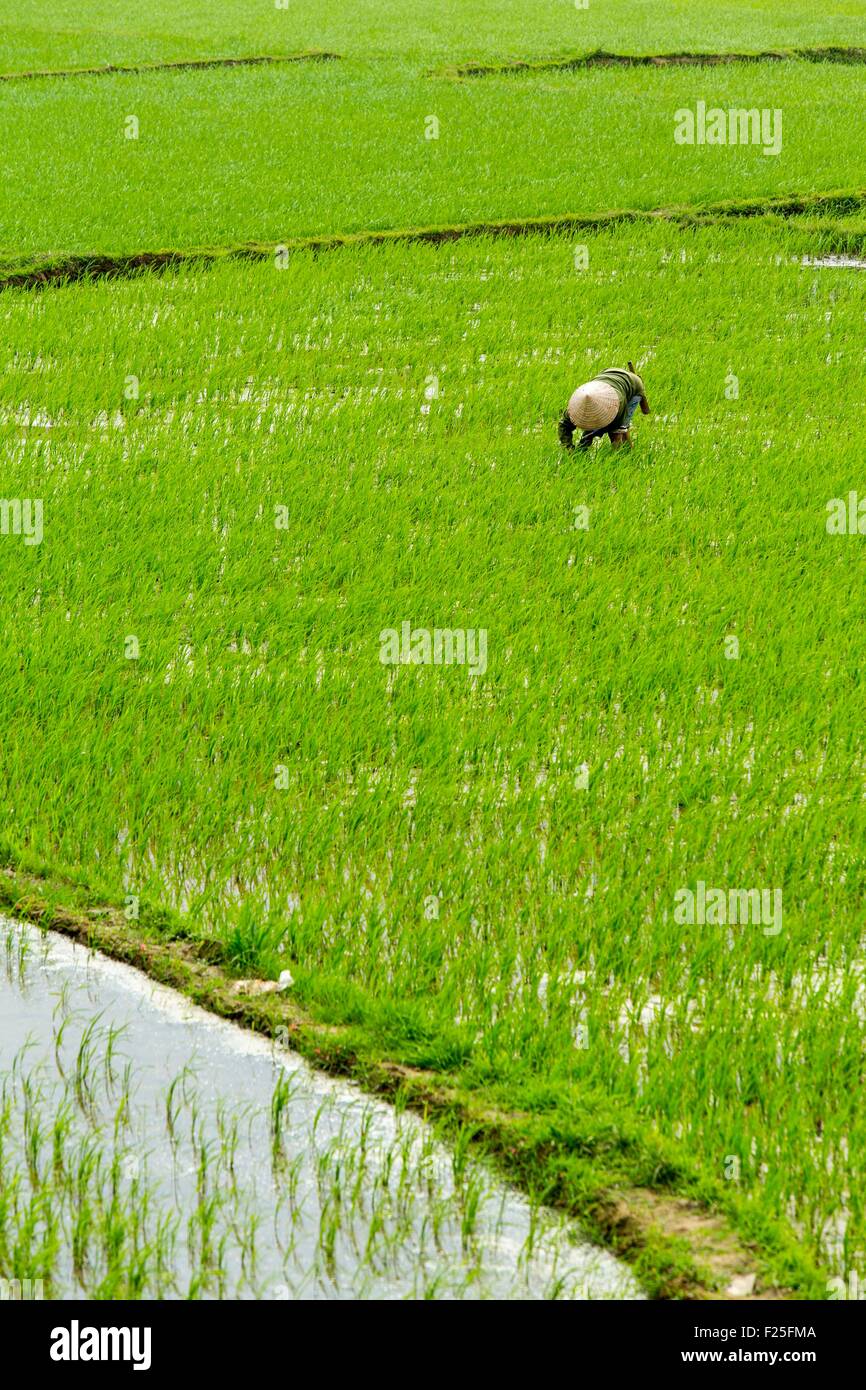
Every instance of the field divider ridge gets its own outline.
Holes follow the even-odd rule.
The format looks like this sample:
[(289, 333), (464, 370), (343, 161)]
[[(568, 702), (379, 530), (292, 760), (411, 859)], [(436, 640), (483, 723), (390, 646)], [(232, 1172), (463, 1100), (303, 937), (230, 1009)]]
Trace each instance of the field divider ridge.
[(106, 253), (77, 253), (29, 261), (8, 261), (0, 267), (0, 290), (44, 287), (103, 279), (126, 278), (140, 273), (180, 266), (206, 266), (229, 259), (264, 260), (306, 252), (318, 254), (341, 249), (404, 243), (443, 243), (471, 237), (513, 237), (599, 231), (627, 224), (667, 222), (687, 228), (764, 216), (793, 217), (811, 213), (840, 216), (866, 210), (866, 188), (811, 194), (724, 201), (702, 205), (684, 205), (650, 209), (625, 209), (579, 214), (559, 214), (523, 219), (508, 219), (448, 225), (340, 233), (294, 238), (278, 243), (250, 242), (224, 246), (154, 250), (111, 255)]
[(866, 48), (836, 45), (776, 49), (752, 52), (677, 52), (658, 54), (619, 54), (600, 49), (585, 53), (556, 58), (533, 60), (516, 59), (501, 63), (466, 62), (447, 65), (427, 71), (427, 76), (456, 80), (474, 77), (505, 75), (516, 73), (534, 74), (555, 71), (567, 71), (594, 68), (631, 67), (654, 68), (688, 66), (714, 66), (793, 61), (828, 62), (846, 65), (866, 64)]
[(0, 74), (0, 82), (8, 82), (37, 79), (69, 78), (112, 75), (135, 75), (227, 67), (258, 66), (333, 61), (341, 59), (340, 54), (324, 50), (309, 50), (287, 55), (254, 55), (175, 60), (163, 62), (128, 65), (107, 64), (98, 66), (67, 69), (25, 70)]

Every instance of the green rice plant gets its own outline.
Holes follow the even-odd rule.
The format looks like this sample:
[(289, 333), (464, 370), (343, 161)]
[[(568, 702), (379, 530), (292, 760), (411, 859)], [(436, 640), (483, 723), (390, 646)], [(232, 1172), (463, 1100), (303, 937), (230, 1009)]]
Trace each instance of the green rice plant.
[(272, 963), (278, 955), (285, 928), (268, 920), (260, 914), (260, 910), (253, 899), (244, 899), (232, 925), (225, 937), (225, 955), (230, 968), (241, 974), (266, 967)]
[(202, 1), (158, 0), (145, 12), (125, 16), (121, 25), (109, 0), (89, 0), (86, 26), (72, 0), (60, 0), (48, 9), (32, 0), (3, 0), (1, 66), (5, 70), (116, 62), (192, 59), (229, 53), (287, 53), (313, 45), (379, 58), (409, 57), (419, 63), (438, 58), (533, 56), (603, 46), (638, 52), (687, 47), (719, 50), (735, 44), (749, 48), (785, 46), (793, 42), (848, 44), (864, 40), (863, 11), (857, 0), (838, 0), (831, 13), (798, 0), (781, 7), (773, 0), (729, 0), (715, 8), (696, 5), (672, 7), (661, 0), (650, 0), (637, 10), (626, 0), (616, 0), (575, 13), (573, 5), (527, 0), (518, 9), (504, 0), (481, 0), (470, 7), (451, 0), (422, 15), (404, 0), (365, 0), (346, 8), (323, 7), (314, 0), (297, 0), (281, 9), (252, 0), (228, 0), (216, 10)]
[(101, 1013), (96, 1013), (88, 1021), (82, 1032), (75, 1061), (73, 1087), (75, 1097), (82, 1111), (93, 1115), (95, 1107), (95, 1090), (97, 1058), (102, 1049), (102, 1041), (100, 1033)]
[(189, 1097), (188, 1086), (192, 1076), (191, 1070), (187, 1068), (177, 1075), (168, 1086), (166, 1093), (165, 1115), (167, 1132), (173, 1145), (177, 1143), (177, 1124), (180, 1113), (181, 1106), (189, 1104)]
[[(279, 1058), (269, 1102), (235, 1107), (201, 1089), (188, 1065), (164, 1088), (133, 1074), (121, 1048), (141, 1046), (133, 1018), (120, 1022), (99, 995), (97, 967), (94, 981), (64, 994), (65, 1009), (42, 1009), (48, 1030), (19, 1048), (0, 1076), (0, 1278), (39, 1280), (50, 1298), (77, 1295), (97, 1299), (269, 1297), (276, 1286), (295, 1297), (314, 1286), (329, 1297), (349, 1289), (357, 1297), (375, 1297), (384, 1287), (402, 1294), (429, 1284), (431, 1265), (457, 1263), (446, 1279), (449, 1297), (473, 1296), (487, 1291), (488, 1256), (510, 1232), (479, 1216), (487, 1203), (490, 1174), (467, 1166), (461, 1191), (448, 1191), (448, 1165), (439, 1141), (409, 1116), (383, 1130), (383, 1111), (359, 1110), (356, 1096), (328, 1091), (317, 1106), (297, 1070), (287, 1074)], [(12, 973), (13, 1002), (35, 996), (34, 979), (57, 968), (50, 950), (32, 956), (23, 980)], [(313, 1157), (294, 1117), (289, 1126), (290, 1100), (319, 1135)], [(156, 1010), (145, 1027), (146, 1055), (166, 1040)], [(262, 1142), (276, 1135), (281, 1160), (259, 1173)], [(432, 1219), (426, 1215), (431, 1189), (439, 1209)], [(533, 1273), (528, 1288), (543, 1288), (542, 1275)], [(10, 937), (6, 946), (13, 957), (19, 947)], [(90, 999), (94, 1013), (77, 1005)]]
[[(586, 234), (355, 248), (290, 257), (286, 268), (239, 263), (39, 294), (7, 291), (0, 306), (13, 351), (0, 390), (9, 497), (43, 499), (46, 535), (38, 546), (3, 534), (0, 795), (22, 851), (54, 865), (99, 865), (100, 886), (166, 903), (239, 968), (276, 974), (285, 944), (300, 1006), (379, 1056), (437, 1070), (547, 1133), (561, 1183), (575, 1154), (605, 1165), (629, 1154), (647, 1185), (673, 1187), (688, 1163), (748, 1218), (788, 1219), (813, 1257), (846, 1269), (863, 1241), (861, 1074), (863, 753), (858, 701), (859, 532), (830, 533), (826, 508), (857, 489), (857, 334), (866, 292), (861, 271), (803, 262), (863, 228), (850, 207), (838, 226), (758, 217), (735, 225), (633, 226)], [(655, 416), (637, 423), (632, 453), (562, 454), (555, 420), (579, 380), (632, 356), (645, 374)], [(675, 895), (700, 883), (783, 887), (783, 928), (677, 920)], [(488, 669), (382, 660), (382, 634), (403, 624), (487, 632)], [(414, 1191), (400, 1149), (382, 1161), (361, 1246), (383, 1263), (394, 1259)], [(106, 1174), (85, 1161), (76, 1263), (86, 1281), (124, 1264), (114, 1218), (101, 1226), (95, 1189)], [(337, 1251), (360, 1189), (344, 1156), (323, 1158), (326, 1248)], [(90, 1037), (74, 1075), (86, 1109), (108, 1085)], [(454, 1147), (457, 1177), (467, 1170), (470, 1131)], [(725, 196), (729, 179), (707, 163), (708, 189)], [(25, 1216), (21, 1249), (32, 1258), (36, 1217)]]
[[(575, 270), (573, 237), (362, 249), (294, 258), (287, 269), (235, 265), (2, 301), (18, 355), (1, 388), (11, 496), (33, 496), (37, 476), (51, 528), (39, 548), (3, 536), (5, 800), (33, 851), (59, 863), (95, 860), (117, 895), (134, 889), (187, 909), (209, 934), (267, 974), (279, 970), (278, 932), (297, 966), (296, 997), (331, 1023), (362, 1027), (401, 1059), (450, 1067), (516, 1106), (568, 1116), (574, 1094), (606, 1094), (636, 1125), (657, 1128), (720, 1182), (733, 1155), (744, 1201), (795, 1220), (816, 1252), (845, 1192), (856, 1191), (859, 946), (851, 906), (860, 891), (860, 738), (855, 714), (857, 539), (827, 535), (826, 503), (856, 487), (856, 401), (845, 388), (865, 286), (859, 271), (804, 267), (814, 229), (793, 219), (684, 230), (661, 226), (587, 234), (588, 269)], [(630, 355), (643, 366), (655, 411), (629, 457), (560, 455), (554, 423), (576, 381)], [(673, 920), (675, 891), (696, 882), (784, 883), (784, 931), (685, 929)], [(491, 665), (476, 682), (460, 669), (382, 666), (379, 633), (402, 622), (489, 629)], [(59, 667), (68, 674), (48, 711), (39, 693)], [(855, 1196), (845, 1241), (855, 1251), (860, 1218)], [(595, 1150), (615, 1153), (617, 1133), (599, 1128)], [(122, 396), (130, 373), (142, 384), (137, 401)], [(137, 661), (123, 655), (128, 632), (141, 644)], [(69, 751), (89, 748), (80, 773)], [(825, 1177), (819, 1153), (839, 1155)], [(724, 656), (733, 632), (741, 659)]]
[[(0, 209), (0, 269), (38, 266), (76, 252), (98, 271), (107, 259), (250, 244), (267, 247), (275, 270), (285, 262), (279, 248), (297, 237), (618, 210), (864, 188), (866, 163), (850, 114), (862, 94), (861, 68), (801, 61), (708, 68), (599, 68), (497, 77), (457, 83), (433, 80), (409, 63), (347, 62), (72, 79), (45, 90), (45, 82), (0, 83), (0, 113), (6, 133), (7, 169)], [(777, 143), (678, 144), (678, 111), (696, 112), (700, 102), (705, 108), (780, 113)], [(623, 157), (622, 131), (639, 138), (639, 156)], [(189, 199), (189, 186), (208, 187), (207, 201)], [(577, 128), (590, 160), (575, 160)], [(127, 112), (137, 120), (136, 138), (126, 138)], [(816, 181), (814, 151), (822, 150), (820, 178)], [(286, 135), (303, 127), (303, 141)]]

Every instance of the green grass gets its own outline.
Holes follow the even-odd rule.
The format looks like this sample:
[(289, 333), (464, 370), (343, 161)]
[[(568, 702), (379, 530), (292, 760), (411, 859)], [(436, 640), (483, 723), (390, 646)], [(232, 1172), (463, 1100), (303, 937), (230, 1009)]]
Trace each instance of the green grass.
[[(655, 224), (447, 244), (349, 244), (326, 255), (296, 252), (286, 268), (228, 260), (133, 279), (0, 294), (7, 351), (0, 387), (3, 496), (44, 502), (43, 543), (0, 533), (0, 800), (9, 828), (4, 861), (42, 866), (68, 889), (157, 904), (165, 932), (208, 937), (229, 969), (274, 975), (290, 961), (298, 1004), (324, 1033), (302, 1045), (363, 1079), (389, 1060), (430, 1069), (463, 1117), (506, 1116), (494, 1145), (512, 1176), (590, 1219), (603, 1191), (647, 1186), (724, 1208), (772, 1281), (814, 1293), (815, 1266), (862, 1270), (866, 1237), (862, 1107), (864, 753), (859, 692), (860, 537), (827, 534), (826, 503), (861, 487), (863, 272), (803, 268), (806, 251), (864, 252), (866, 222), (857, 203), (691, 229)], [(322, 48), (343, 54), (340, 64), (0, 82), (4, 145), (1, 270), (71, 257), (274, 243), (344, 233), (763, 199), (866, 187), (858, 68), (798, 61), (713, 68), (505, 72), (458, 83), (427, 75), (434, 68), (556, 59), (600, 48), (623, 54), (864, 45), (866, 5), (631, 3), (378, 0), (334, 8), (306, 0), (176, 4), (121, 17), (103, 0), (46, 7), (0, 1), (0, 71), (191, 60)], [(642, 365), (655, 415), (638, 421), (633, 454), (562, 455), (555, 420), (577, 382), (629, 356)], [(697, 883), (783, 890), (783, 931), (678, 923), (674, 894)], [(673, 112), (698, 103), (782, 111), (783, 148), (677, 146)], [(488, 668), (382, 665), (379, 633), (402, 624), (486, 631)], [(638, 1258), (652, 1291), (703, 1286), (651, 1239)], [(778, 1232), (789, 1222), (812, 1273)]]
[[(0, 315), (13, 351), (0, 395), (6, 496), (44, 499), (44, 542), (0, 536), (2, 807), (19, 845), (57, 864), (88, 865), (106, 887), (178, 906), (268, 973), (290, 958), (300, 999), (340, 1022), (373, 1027), (392, 1054), (491, 1086), (501, 1101), (557, 1116), (583, 1092), (602, 1094), (636, 1134), (663, 1134), (710, 1183), (739, 1158), (739, 1188), (758, 1217), (794, 1219), (811, 1254), (851, 1263), (863, 1240), (859, 903), (864, 889), (859, 607), (864, 572), (857, 538), (826, 534), (826, 503), (859, 485), (860, 337), (866, 294), (862, 273), (804, 270), (805, 229), (760, 222), (685, 232), (661, 225), (587, 237), (589, 270), (575, 270), (573, 237), (355, 249), (267, 264), (2, 296)], [(628, 356), (642, 363), (654, 416), (638, 420), (633, 454), (561, 455), (554, 423), (575, 383)], [(673, 919), (675, 892), (697, 883), (783, 888), (784, 929), (683, 927)], [(489, 668), (382, 666), (379, 633), (402, 624), (487, 630)], [(841, 1250), (828, 1237), (844, 1201), (851, 1217)]]
[(467, 238), (509, 239), (534, 235), (581, 236), (628, 225), (652, 225), (661, 221), (686, 228), (732, 225), (743, 219), (784, 227), (786, 221), (794, 218), (810, 253), (856, 252), (863, 247), (866, 190), (848, 189), (809, 195), (720, 201), (691, 207), (681, 205), (658, 209), (635, 209), (521, 219), (493, 220), (291, 238), (281, 243), (247, 242), (211, 247), (195, 247), (127, 253), (123, 255), (78, 253), (51, 256), (30, 255), (0, 259), (0, 289), (20, 289), (126, 277), (184, 266), (198, 269), (229, 260), (265, 261), (283, 268), (289, 257), (301, 253), (321, 254), (340, 249), (362, 249), (403, 244), (441, 244)]
[[(0, 210), (0, 253), (125, 252), (380, 228), (637, 207), (815, 191), (815, 150), (821, 149), (820, 189), (866, 185), (866, 158), (852, 111), (862, 97), (860, 69), (800, 63), (644, 72), (640, 69), (494, 78), (457, 84), (429, 79), (405, 64), (364, 64), (348, 60), (337, 63), (0, 84), (0, 112), (6, 134), (4, 194)], [(767, 157), (760, 146), (687, 146), (674, 143), (674, 112), (698, 102), (782, 110), (782, 153)], [(124, 138), (125, 120), (132, 113), (139, 121), (139, 139)], [(439, 120), (439, 139), (425, 139), (425, 120), (432, 114)]]
[(585, 10), (577, 10), (571, 0), (523, 0), (519, 6), (502, 0), (444, 0), (433, 6), (422, 0), (361, 0), (351, 5), (322, 5), (319, 0), (290, 0), (285, 9), (277, 10), (273, 0), (228, 0), (217, 7), (205, 0), (170, 0), (119, 15), (113, 0), (88, 0), (86, 7), (71, 0), (58, 0), (48, 8), (36, 0), (1, 0), (0, 68), (4, 69), (70, 66), (128, 60), (151, 61), (262, 51), (287, 52), (310, 46), (343, 48), (365, 56), (411, 55), (414, 59), (547, 56), (551, 53), (603, 46), (619, 51), (659, 51), (676, 47), (729, 48), (733, 39), (749, 48), (783, 46), (793, 43), (856, 43), (866, 40), (866, 13), (862, 0), (835, 0), (830, 14), (802, 0), (785, 3), (780, 0), (731, 0), (713, 7), (687, 0), (593, 0)]

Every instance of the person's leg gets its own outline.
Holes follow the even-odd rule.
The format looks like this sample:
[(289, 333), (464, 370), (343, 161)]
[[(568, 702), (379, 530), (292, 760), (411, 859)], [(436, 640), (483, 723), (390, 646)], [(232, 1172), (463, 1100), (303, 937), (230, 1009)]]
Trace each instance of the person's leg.
[(622, 429), (628, 430), (630, 426), (633, 416), (641, 399), (641, 395), (635, 395), (628, 401), (622, 423)]
[(611, 448), (617, 448), (626, 443), (631, 444), (629, 430), (634, 413), (641, 399), (639, 395), (632, 396), (626, 406), (621, 420), (616, 429), (610, 432)]

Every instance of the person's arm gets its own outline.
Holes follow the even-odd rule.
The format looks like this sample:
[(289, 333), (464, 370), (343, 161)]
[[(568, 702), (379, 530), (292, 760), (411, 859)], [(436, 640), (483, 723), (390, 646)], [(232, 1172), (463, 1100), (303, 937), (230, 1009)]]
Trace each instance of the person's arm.
[(574, 450), (573, 435), (576, 428), (566, 410), (563, 415), (559, 423), (558, 430), (558, 434), (560, 442), (567, 450)]

